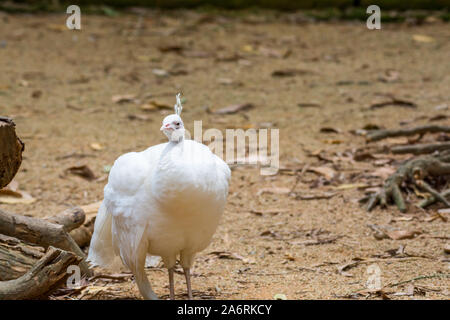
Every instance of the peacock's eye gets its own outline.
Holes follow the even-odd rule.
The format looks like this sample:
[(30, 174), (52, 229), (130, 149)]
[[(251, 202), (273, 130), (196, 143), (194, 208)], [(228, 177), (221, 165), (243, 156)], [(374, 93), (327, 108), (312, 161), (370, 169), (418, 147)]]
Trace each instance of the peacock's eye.
[(180, 122), (177, 122), (176, 125), (179, 126), (180, 124)]

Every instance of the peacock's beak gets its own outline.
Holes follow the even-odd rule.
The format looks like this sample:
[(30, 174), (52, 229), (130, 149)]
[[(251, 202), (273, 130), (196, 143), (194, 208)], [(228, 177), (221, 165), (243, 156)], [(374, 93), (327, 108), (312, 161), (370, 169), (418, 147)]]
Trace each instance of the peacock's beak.
[(163, 125), (160, 129), (160, 131), (169, 130), (174, 130), (174, 128), (172, 128), (170, 124), (165, 124), (167, 125)]

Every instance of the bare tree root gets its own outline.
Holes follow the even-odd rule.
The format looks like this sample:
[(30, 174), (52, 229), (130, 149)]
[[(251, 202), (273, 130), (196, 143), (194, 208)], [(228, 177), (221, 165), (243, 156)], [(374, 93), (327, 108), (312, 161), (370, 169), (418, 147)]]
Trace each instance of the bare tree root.
[(386, 207), (389, 201), (392, 200), (401, 212), (406, 212), (407, 208), (401, 190), (402, 185), (408, 182), (429, 193), (435, 198), (435, 201), (439, 201), (445, 204), (445, 206), (450, 207), (450, 203), (445, 198), (444, 194), (437, 191), (423, 180), (428, 177), (438, 177), (444, 175), (450, 174), (450, 155), (446, 154), (443, 154), (439, 156), (433, 156), (429, 155), (416, 158), (408, 161), (398, 168), (396, 172), (389, 177), (385, 182), (383, 187), (369, 198), (367, 209), (369, 212), (379, 204), (382, 207)]
[(410, 136), (418, 134), (433, 133), (441, 132), (450, 133), (450, 126), (428, 125), (424, 125), (426, 126), (421, 126), (413, 128), (399, 129), (374, 130), (369, 132), (366, 137), (367, 141), (376, 141), (391, 137), (406, 136)]
[[(437, 202), (437, 199), (433, 196), (431, 196), (426, 199), (420, 202), (418, 205), (420, 208), (425, 208), (428, 206), (433, 204)], [(441, 191), (441, 195), (445, 198), (449, 197), (450, 195), (450, 189), (449, 189), (442, 192)]]

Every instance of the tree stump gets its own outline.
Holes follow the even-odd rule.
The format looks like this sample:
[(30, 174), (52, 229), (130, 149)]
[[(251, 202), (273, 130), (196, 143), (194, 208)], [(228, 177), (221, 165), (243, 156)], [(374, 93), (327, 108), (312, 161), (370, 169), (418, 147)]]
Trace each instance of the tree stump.
[(10, 119), (5, 117), (0, 117), (0, 189), (6, 186), (13, 179), (19, 168), (21, 164), (22, 160), (22, 153), (24, 150), (24, 145), (22, 141), (17, 137), (15, 130), (15, 126), (14, 122)]

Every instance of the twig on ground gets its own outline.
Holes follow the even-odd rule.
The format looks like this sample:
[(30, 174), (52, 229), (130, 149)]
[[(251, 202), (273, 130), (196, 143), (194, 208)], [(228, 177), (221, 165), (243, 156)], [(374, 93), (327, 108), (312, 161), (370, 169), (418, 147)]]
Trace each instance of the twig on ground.
[(408, 280), (402, 281), (388, 285), (387, 287), (392, 287), (401, 285), (419, 280), (426, 279), (437, 278), (441, 278), (450, 277), (450, 274), (436, 273), (437, 274), (429, 275), (419, 276)]
[(394, 154), (404, 154), (409, 153), (417, 155), (420, 154), (425, 154), (432, 153), (438, 151), (450, 150), (450, 142), (446, 142), (442, 143), (438, 143), (422, 144), (411, 145), (399, 146), (395, 146), (390, 149), (390, 151)]
[(368, 141), (376, 141), (391, 137), (406, 136), (411, 136), (417, 134), (432, 133), (443, 132), (450, 133), (450, 126), (428, 125), (424, 125), (426, 126), (421, 126), (413, 128), (399, 129), (393, 129), (377, 130), (369, 131), (366, 137)]

